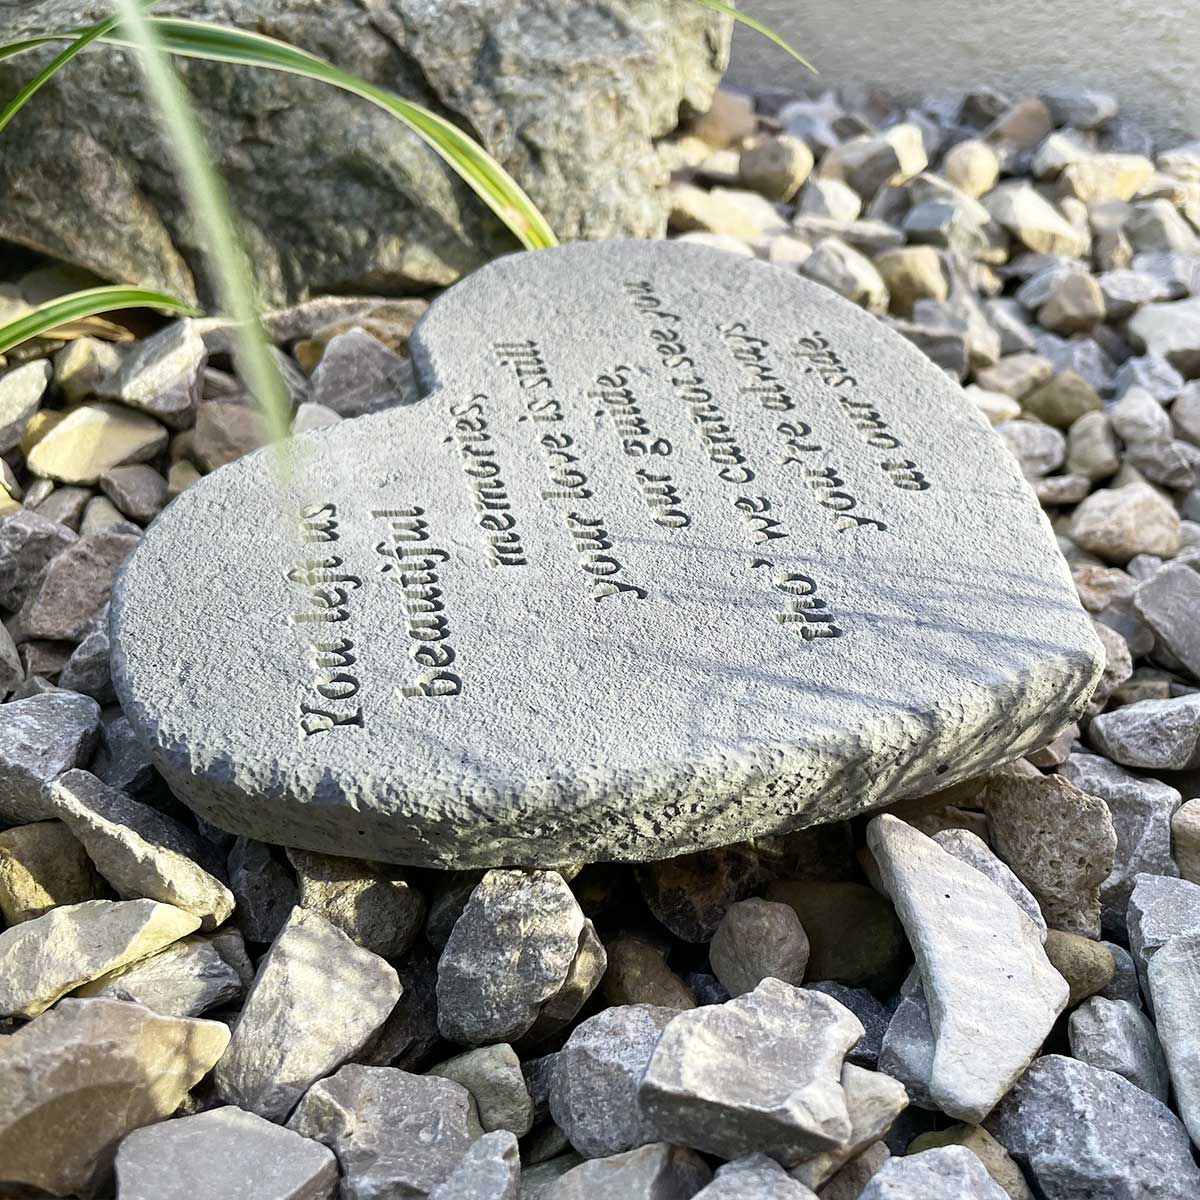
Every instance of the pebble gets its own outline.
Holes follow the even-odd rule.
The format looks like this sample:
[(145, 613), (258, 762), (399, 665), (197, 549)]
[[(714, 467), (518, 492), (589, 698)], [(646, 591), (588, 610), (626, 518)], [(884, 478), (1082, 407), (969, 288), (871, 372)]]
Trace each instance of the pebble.
[(122, 564), (139, 543), (140, 529), (123, 522), (94, 532), (85, 533), (50, 561), (36, 580), (17, 617), (23, 640), (40, 639), (79, 641), (95, 626), (109, 600), (116, 575)]
[(358, 327), (352, 327), (330, 339), (311, 378), (310, 400), (346, 418), (358, 416), (415, 401), (417, 397), (411, 362), (387, 347), (375, 337)]
[(999, 162), (994, 150), (984, 141), (968, 137), (948, 150), (942, 162), (942, 171), (947, 180), (969, 196), (976, 198), (981, 197), (995, 186), (999, 172)]
[(741, 185), (774, 201), (790, 201), (813, 170), (814, 160), (812, 152), (803, 140), (787, 133), (766, 138), (741, 152), (738, 161), (738, 174)]
[(43, 785), (65, 771), (89, 759), (96, 746), (101, 710), (94, 700), (73, 693), (56, 691), (9, 703), (4, 708), (4, 721), (0, 723), (0, 818), (17, 823), (42, 820), (50, 815), (42, 795)]
[(1133, 601), (1134, 607), (1162, 643), (1193, 678), (1200, 678), (1200, 631), (1194, 618), (1200, 599), (1200, 573), (1181, 561), (1166, 564), (1139, 585)]
[(754, 1154), (725, 1164), (717, 1168), (713, 1181), (696, 1193), (692, 1200), (813, 1200), (815, 1194), (803, 1185), (789, 1178), (786, 1172), (774, 1160), (763, 1154)]
[(1025, 412), (1061, 430), (1069, 430), (1085, 414), (1103, 410), (1103, 403), (1094, 388), (1074, 371), (1068, 369), (1057, 374), (1025, 396), (1021, 404)]
[(297, 875), (300, 906), (319, 914), (365, 949), (388, 959), (399, 959), (407, 952), (419, 934), (425, 918), (425, 899), (395, 870), (388, 870), (364, 861), (293, 849), (288, 849), (287, 855)]
[(588, 1158), (603, 1158), (656, 1141), (655, 1126), (637, 1102), (638, 1086), (662, 1034), (679, 1009), (642, 1004), (609, 1007), (577, 1024), (555, 1059), (549, 1095), (549, 1111), (576, 1151)]
[(294, 910), (262, 961), (233, 1031), (232, 1040), (213, 1077), (217, 1094), (224, 1100), (276, 1121), (283, 1121), (309, 1086), (334, 1070), (361, 1049), (383, 1023), (401, 994), (396, 971), (380, 957), (360, 947), (321, 916), (299, 907)]
[(123, 899), (150, 898), (196, 915), (203, 930), (211, 930), (225, 921), (234, 909), (234, 894), (199, 864), (207, 855), (201, 840), (179, 822), (107, 785), (84, 770), (68, 770), (45, 791), (46, 803), (52, 815), (63, 822), (83, 845), (99, 872)]
[(1007, 1194), (991, 1177), (978, 1157), (965, 1147), (955, 1145), (888, 1159), (872, 1177), (861, 1194), (860, 1200), (1008, 1200)]
[(714, 934), (709, 949), (713, 971), (730, 996), (737, 996), (753, 990), (764, 979), (770, 977), (796, 985), (802, 984), (809, 955), (809, 943), (795, 911), (786, 904), (758, 899), (749, 899), (731, 905)]
[(97, 338), (85, 336), (72, 340), (56, 353), (53, 360), (54, 384), (69, 404), (75, 404), (95, 395), (99, 387), (120, 367), (122, 360), (121, 352), (113, 345)]
[(1200, 1191), (1200, 1172), (1194, 1163), (1186, 1130), (1170, 1110), (1146, 1092), (1116, 1074), (1061, 1055), (1039, 1057), (983, 1124), (1025, 1170), (1032, 1183), (1046, 1195), (1113, 1200), (1152, 1195), (1157, 1200), (1188, 1200)]
[(101, 382), (95, 390), (101, 398), (117, 401), (129, 407), (150, 413), (174, 430), (191, 426), (199, 399), (208, 352), (204, 341), (190, 319), (170, 324), (158, 332), (137, 342), (133, 350), (126, 355), (117, 370)]
[(590, 1160), (568, 1170), (546, 1194), (548, 1200), (594, 1200), (599, 1194), (628, 1200), (687, 1200), (712, 1179), (712, 1171), (700, 1156), (690, 1149), (661, 1142), (603, 1159)]
[(348, 1198), (423, 1197), (451, 1177), (470, 1148), (482, 1135), (471, 1096), (458, 1082), (429, 1075), (420, 1076), (392, 1068), (350, 1064), (312, 1084), (287, 1122), (288, 1129), (329, 1146), (335, 1152), (342, 1174), (341, 1195)]
[(915, 302), (926, 299), (943, 302), (948, 296), (948, 287), (938, 252), (933, 247), (917, 245), (886, 251), (875, 258), (874, 263), (888, 291), (892, 311), (900, 315), (910, 315)]
[(1045, 944), (1047, 958), (1069, 985), (1070, 991), (1067, 1007), (1073, 1007), (1086, 998), (1100, 992), (1112, 982), (1116, 971), (1115, 961), (1112, 954), (1102, 943), (1082, 935), (1053, 929), (1048, 931)]
[(695, 1008), (696, 997), (680, 977), (669, 968), (661, 950), (639, 936), (620, 936), (607, 943), (607, 968), (600, 986), (604, 1000), (609, 1005), (650, 1005), (681, 1010)]
[(439, 959), (437, 989), (439, 1026), (446, 1039), (472, 1045), (517, 1039), (532, 1028), (543, 1005), (565, 985), (585, 927), (583, 913), (559, 872), (492, 870), (486, 873), (471, 895)]
[(99, 484), (105, 494), (120, 511), (123, 516), (144, 525), (154, 518), (166, 505), (168, 487), (166, 479), (151, 466), (144, 464), (136, 464), (128, 466), (117, 467), (100, 477)]
[(1087, 251), (1087, 241), (1061, 214), (1053, 205), (1027, 184), (1007, 183), (995, 188), (984, 196), (982, 202), (994, 220), (1028, 248), (1038, 253), (1081, 256)]
[(885, 1073), (867, 1070), (847, 1063), (842, 1067), (841, 1080), (851, 1124), (851, 1134), (839, 1146), (819, 1153), (801, 1162), (789, 1172), (792, 1178), (814, 1189), (823, 1188), (845, 1165), (878, 1141), (894, 1124), (910, 1101), (903, 1084)]
[(1200, 765), (1200, 694), (1191, 694), (1163, 700), (1145, 700), (1101, 714), (1091, 723), (1088, 739), (1104, 756), (1124, 766), (1156, 770), (1183, 770)]
[(1154, 488), (1144, 483), (1133, 483), (1125, 487), (1102, 489), (1094, 492), (1075, 509), (1069, 527), (1070, 537), (1082, 548), (1113, 564), (1123, 565), (1138, 554), (1155, 554), (1168, 559), (1178, 551), (1180, 543), (1180, 518), (1174, 507)]
[(137, 1003), (163, 1015), (182, 1017), (197, 1016), (214, 1008), (236, 1002), (244, 994), (243, 980), (237, 969), (227, 961), (213, 941), (203, 937), (189, 936), (136, 963), (99, 977), (77, 989), (74, 995), (89, 997), (97, 996)]
[(485, 1134), (471, 1145), (450, 1175), (430, 1191), (428, 1200), (520, 1200), (520, 1156), (516, 1138), (506, 1130)]
[(61, 822), (48, 820), (22, 825), (0, 832), (0, 914), (8, 926), (14, 926), (39, 916), (55, 907), (100, 898), (103, 885), (82, 845)]
[(872, 261), (844, 241), (834, 237), (827, 237), (816, 244), (813, 252), (799, 267), (800, 273), (806, 277), (824, 285), (871, 312), (881, 315), (887, 311), (889, 299), (886, 285)]
[(1155, 1028), (1135, 1004), (1124, 1000), (1114, 1000), (1098, 995), (1087, 1000), (1072, 1013), (1067, 1024), (1072, 1057), (1099, 1069), (1113, 1071), (1166, 1105), (1168, 1097), (1169, 1081), (1166, 1062)]
[[(1175, 861), (1180, 875), (1191, 883), (1200, 884), (1200, 799), (1190, 799), (1177, 808), (1171, 818), (1171, 837)], [(1162, 871), (1161, 874), (1171, 874), (1171, 871)]]
[(1185, 300), (1145, 305), (1127, 322), (1126, 330), (1135, 349), (1162, 357), (1189, 379), (1200, 373), (1200, 296)]
[(522, 1073), (520, 1061), (511, 1046), (502, 1043), (469, 1051), (429, 1068), (428, 1074), (450, 1079), (465, 1087), (475, 1101), (480, 1127), (487, 1133), (504, 1129), (521, 1138), (533, 1127), (534, 1107)]
[(0, 374), (0, 454), (7, 453), (18, 446), (26, 423), (38, 409), (52, 375), (50, 363), (38, 359)]
[(800, 193), (797, 203), (797, 217), (805, 216), (824, 217), (839, 222), (852, 222), (860, 216), (862, 209), (862, 199), (855, 190), (838, 178), (818, 178), (809, 179)]
[(638, 1102), (662, 1138), (726, 1158), (762, 1151), (786, 1163), (838, 1145), (850, 1136), (851, 1124), (840, 1076), (842, 1059), (865, 1032), (856, 1017), (830, 997), (767, 978), (751, 993), (724, 1003), (680, 1013), (668, 1024), (655, 1048), (638, 1089)]
[(917, 959), (935, 1033), (935, 1049), (928, 1090), (938, 1107), (950, 1116), (977, 1123), (995, 1104), (1032, 1059), (1067, 1002), (1067, 986), (1048, 961), (1041, 944), (1041, 930), (999, 886), (896, 817), (885, 815), (872, 819), (866, 836)]
[[(903, 975), (907, 950), (903, 929), (890, 902), (870, 887), (858, 883), (815, 880), (773, 881), (766, 890), (765, 899), (789, 905), (796, 913), (808, 939), (810, 950), (806, 973), (809, 979), (831, 981), (854, 987), (863, 986), (886, 993)], [(855, 938), (844, 937), (846, 928), (856, 929)]]
[(136, 1129), (120, 1143), (115, 1161), (119, 1200), (249, 1200), (252, 1187), (254, 1200), (332, 1200), (338, 1190), (337, 1159), (326, 1146), (230, 1105)]
[(993, 1180), (1010, 1200), (1034, 1200), (1033, 1195), (1020, 1169), (1008, 1153), (982, 1126), (958, 1124), (940, 1131), (921, 1134), (908, 1145), (907, 1154), (913, 1154), (948, 1146), (961, 1146), (977, 1157)]
[(49, 479), (41, 481), (53, 488), (49, 495), (36, 506), (38, 513), (47, 519), (79, 532), (83, 515), (92, 496), (90, 488), (69, 486), (55, 487)]
[(167, 446), (168, 430), (150, 416), (107, 402), (82, 404), (54, 424), (26, 454), (26, 463), (32, 474), (68, 484), (93, 485), (106, 473), (119, 466), (146, 461), (155, 457)]
[(207, 401), (197, 406), (194, 430), (194, 457), (197, 464), (206, 471), (213, 471), (268, 443), (269, 435), (265, 420), (257, 409), (245, 404), (220, 401)]
[(270, 942), (274, 940), (298, 901), (298, 891), (292, 876), (274, 856), (269, 845), (240, 836), (234, 843), (227, 857), (228, 884), (236, 899), (236, 919), (246, 939), (255, 942)]
[(1019, 401), (1054, 375), (1054, 367), (1049, 359), (1038, 353), (1019, 352), (1005, 355), (995, 365), (976, 372), (976, 380), (981, 387), (1001, 392)]
[(110, 1194), (113, 1159), (120, 1141), (133, 1130), (167, 1119), (219, 1059), (229, 1040), (228, 1028), (216, 1021), (162, 1017), (138, 1005), (101, 999), (67, 999), (5, 1039), (4, 1054), (0, 1056), (0, 1175), (6, 1183), (33, 1185), (60, 1196)]
[(1020, 464), (1022, 472), (1028, 480), (1040, 479), (1060, 467), (1065, 460), (1066, 444), (1064, 436), (1060, 431), (1040, 422), (1019, 419), (996, 426), (996, 430)]
[(1178, 873), (1172, 855), (1171, 820), (1181, 801), (1180, 793), (1173, 787), (1154, 779), (1137, 775), (1097, 755), (1073, 752), (1060, 767), (1060, 773), (1081, 790), (1104, 801), (1109, 810), (1117, 840), (1113, 870), (1101, 886), (1102, 922), (1104, 928), (1123, 935), (1129, 896), (1137, 874), (1174, 875)]
[(872, 197), (884, 186), (902, 184), (924, 170), (928, 162), (919, 128), (911, 123), (903, 123), (891, 127), (883, 133), (852, 138), (831, 149), (823, 158), (818, 169), (818, 175), (842, 179), (864, 198)]
[(991, 779), (983, 796), (995, 850), (1037, 899), (1047, 923), (1052, 928), (1098, 938), (1101, 931), (1100, 887), (1113, 871), (1117, 836), (1106, 804), (1060, 776), (1029, 777), (997, 775)]
[(55, 908), (0, 933), (0, 1016), (34, 1017), (77, 986), (148, 956), (197, 929), (199, 919), (174, 907), (146, 899), (121, 901), (93, 900)]
[(708, 943), (732, 904), (752, 894), (766, 879), (760, 854), (749, 844), (734, 845), (637, 866), (635, 875), (645, 902), (656, 919), (678, 938), (693, 943)]
[(1200, 1037), (1197, 1026), (1200, 1015), (1200, 934), (1181, 934), (1167, 939), (1148, 960), (1145, 973), (1153, 1006), (1156, 1028), (1166, 1060), (1177, 1107), (1194, 1143), (1200, 1141)]
[(1068, 432), (1066, 467), (1070, 472), (1080, 474), (1093, 481), (1109, 478), (1117, 472), (1121, 465), (1116, 440), (1111, 428), (1111, 423), (1104, 412), (1085, 413), (1074, 421)]
[(1040, 325), (1057, 333), (1068, 335), (1086, 331), (1105, 319), (1106, 312), (1105, 296), (1094, 277), (1084, 272), (1071, 272), (1054, 286), (1036, 315)]

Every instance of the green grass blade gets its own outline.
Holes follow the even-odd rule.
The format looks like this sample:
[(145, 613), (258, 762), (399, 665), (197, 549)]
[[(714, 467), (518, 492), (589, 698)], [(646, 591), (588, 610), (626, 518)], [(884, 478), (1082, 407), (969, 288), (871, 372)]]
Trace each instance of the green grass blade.
[[(147, 19), (165, 49), (174, 54), (285, 72), (317, 80), (363, 98), (400, 120), (427, 143), (483, 200), (527, 249), (538, 249), (558, 244), (550, 225), (525, 192), (494, 158), (462, 131), (432, 111), (370, 83), (310, 53), (259, 33), (194, 21), (170, 18)], [(103, 39), (108, 42), (127, 45), (127, 31), (117, 30)]]
[(818, 73), (815, 67), (777, 33), (764, 23), (732, 6), (719, 0), (693, 0), (698, 4), (728, 16), (754, 30), (779, 46), (814, 74)]
[[(95, 41), (112, 31), (118, 24), (118, 18), (113, 17), (92, 26), (83, 32), (22, 87), (9, 103), (0, 111), (0, 133), (5, 128), (16, 114), (42, 86), (77, 55)], [(7, 57), (14, 53), (20, 53), (43, 43), (40, 38), (0, 47), (0, 57)], [(145, 0), (145, 8), (151, 8), (159, 0)]]
[(286, 438), (290, 432), (291, 405), (259, 319), (257, 296), (249, 263), (239, 239), (224, 185), (208, 158), (207, 147), (184, 88), (161, 45), (155, 21), (144, 14), (138, 0), (114, 0), (122, 19), (121, 30), (140, 53), (140, 63), (148, 92), (159, 111), (190, 211), (200, 231), (222, 306), (235, 323), (239, 371), (260, 406), (274, 441)]
[(18, 318), (0, 326), (0, 354), (32, 338), (48, 333), (65, 324), (102, 313), (130, 307), (154, 307), (182, 316), (197, 315), (191, 306), (167, 294), (142, 288), (118, 285), (93, 288), (53, 299)]

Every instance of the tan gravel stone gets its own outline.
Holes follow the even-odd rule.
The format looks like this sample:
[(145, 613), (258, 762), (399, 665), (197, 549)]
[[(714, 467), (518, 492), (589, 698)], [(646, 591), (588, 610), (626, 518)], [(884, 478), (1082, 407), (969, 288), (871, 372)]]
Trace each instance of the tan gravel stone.
[(1103, 944), (1080, 935), (1052, 929), (1047, 932), (1045, 947), (1047, 956), (1056, 969), (1067, 981), (1071, 989), (1068, 1006), (1072, 1007), (1107, 987), (1115, 977), (1116, 966), (1112, 953)]
[(104, 887), (82, 845), (60, 821), (41, 821), (15, 827), (0, 833), (0, 913), (8, 925), (14, 926), (34, 918), (59, 905), (68, 905), (99, 898), (103, 895)]
[(116, 467), (153, 458), (167, 445), (168, 431), (153, 418), (111, 403), (97, 402), (82, 405), (69, 413), (45, 432), (27, 454), (27, 465), (33, 474), (69, 484), (96, 484), (102, 475)]
[(122, 966), (140, 960), (197, 929), (199, 919), (172, 906), (149, 900), (118, 901), (96, 900), (59, 907), (0, 933), (0, 1016), (34, 1017), (74, 988)]
[(1075, 511), (1070, 522), (1070, 537), (1081, 547), (1112, 563), (1122, 565), (1138, 554), (1154, 554), (1164, 558), (1172, 557), (1179, 549), (1181, 533), (1179, 516), (1172, 504), (1148, 483), (1132, 483), (1127, 486), (1101, 489), (1092, 493)]
[(168, 1118), (221, 1055), (229, 1041), (229, 1028), (215, 1021), (161, 1017), (138, 1005), (102, 999), (67, 1000), (4, 1040), (0, 1061), (0, 1195), (11, 1195), (4, 1184), (34, 1185), (59, 1196), (112, 1194), (109, 1183), (116, 1146), (129, 1131)]

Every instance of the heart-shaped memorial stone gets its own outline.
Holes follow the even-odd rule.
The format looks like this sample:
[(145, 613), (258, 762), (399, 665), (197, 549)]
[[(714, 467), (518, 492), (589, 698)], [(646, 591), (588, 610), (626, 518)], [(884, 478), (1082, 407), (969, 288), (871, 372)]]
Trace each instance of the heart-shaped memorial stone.
[(123, 571), (113, 598), (114, 678), (125, 712), (175, 793), (216, 826), (273, 842), (358, 857), (443, 867), (655, 859), (839, 818), (952, 783), (1047, 742), (1087, 701), (1103, 657), (1046, 521), (1010, 454), (956, 386), (899, 336), (829, 291), (769, 265), (679, 243), (609, 242), (514, 255), (487, 266), (437, 299), (411, 340), (423, 400), (258, 451), (196, 483), (156, 520)]

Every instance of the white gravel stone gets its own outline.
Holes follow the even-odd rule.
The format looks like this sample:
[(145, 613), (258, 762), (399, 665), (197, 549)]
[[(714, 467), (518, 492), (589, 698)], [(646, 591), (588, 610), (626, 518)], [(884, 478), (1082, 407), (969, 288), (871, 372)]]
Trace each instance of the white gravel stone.
[(383, 1023), (399, 998), (401, 990), (395, 970), (380, 957), (363, 949), (321, 917), (297, 907), (259, 965), (257, 975), (234, 1029), (230, 1045), (213, 1077), (220, 1098), (281, 1123), (310, 1085), (335, 1069), (362, 1048)]
[(1006, 893), (975, 869), (955, 859), (928, 838), (896, 818), (886, 815), (873, 819), (866, 834), (883, 879), (914, 950), (927, 996), (936, 1045), (930, 1080), (930, 1094), (944, 1113), (977, 1124), (994, 1106), (1032, 1059), (1068, 1001), (1068, 986), (1049, 963), (1041, 943), (1041, 931)]
[(332, 1200), (338, 1189), (337, 1159), (327, 1147), (232, 1105), (137, 1129), (121, 1142), (115, 1162), (120, 1200)]
[(722, 1004), (679, 1013), (663, 1031), (638, 1089), (639, 1104), (663, 1138), (729, 1159), (761, 1150), (787, 1164), (843, 1143), (852, 1129), (840, 1073), (845, 1054), (863, 1035), (863, 1026), (848, 1010), (824, 994), (797, 988), (769, 978), (750, 993)]
[(966, 829), (947, 829), (934, 834), (932, 839), (946, 852), (982, 873), (1014, 900), (1041, 932), (1041, 941), (1045, 941), (1046, 922), (1036, 899), (1010, 868), (992, 852), (982, 838)]
[(0, 374), (0, 453), (7, 453), (19, 444), (26, 422), (38, 409), (52, 374), (51, 363), (40, 360), (27, 363)]
[(173, 429), (183, 429), (191, 424), (199, 401), (207, 351), (204, 341), (190, 320), (183, 320), (172, 324), (139, 342), (124, 358), (119, 369), (100, 385), (97, 395), (150, 413)]
[(1133, 602), (1135, 608), (1165, 646), (1193, 678), (1200, 678), (1200, 629), (1194, 618), (1200, 604), (1200, 572), (1183, 563), (1168, 563), (1139, 585)]

